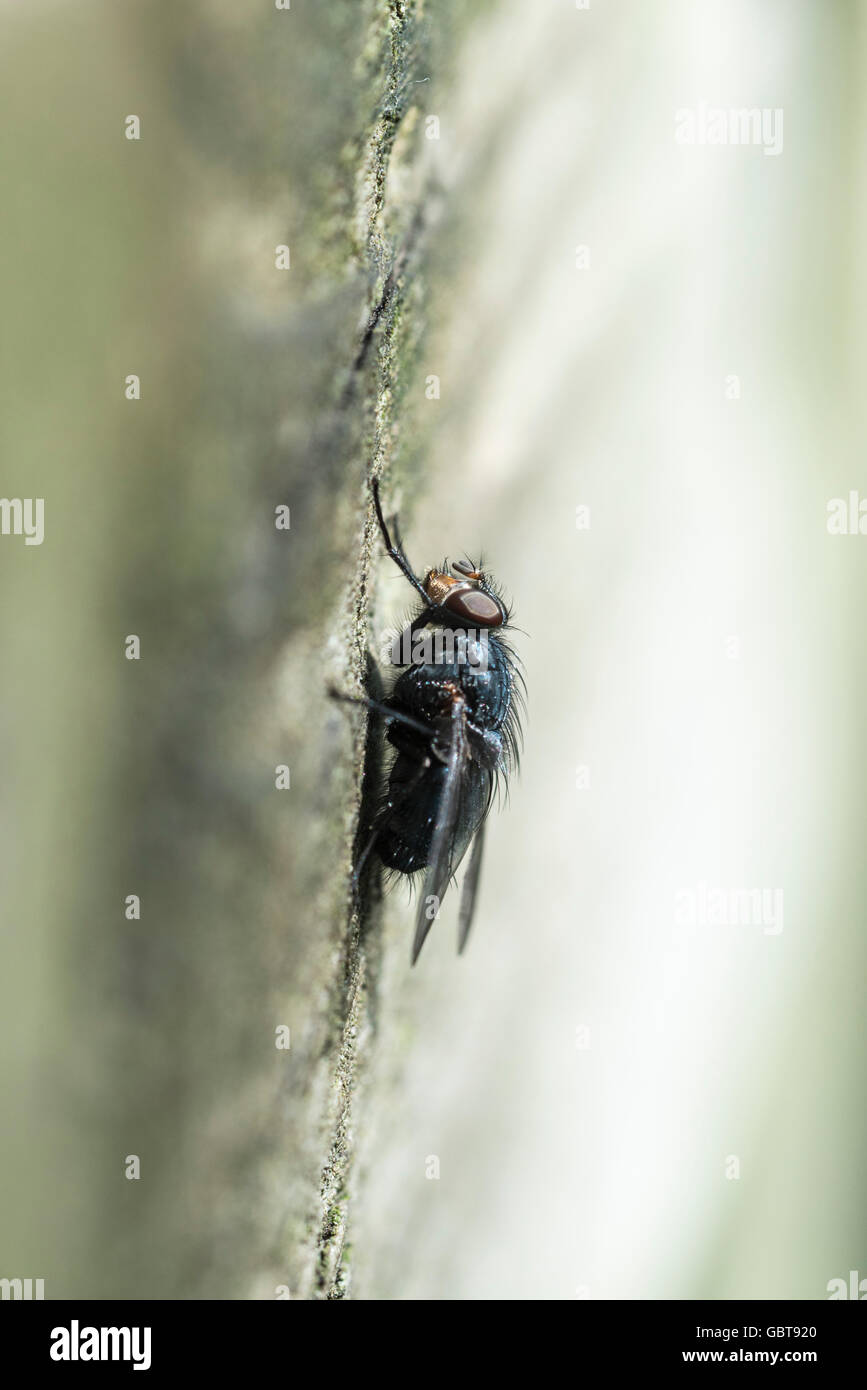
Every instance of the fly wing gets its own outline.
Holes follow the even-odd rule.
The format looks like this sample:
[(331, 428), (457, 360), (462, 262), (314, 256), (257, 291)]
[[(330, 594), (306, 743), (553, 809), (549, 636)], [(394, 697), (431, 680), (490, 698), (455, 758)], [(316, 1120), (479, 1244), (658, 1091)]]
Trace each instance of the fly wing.
[(437, 821), (433, 835), (423, 891), (419, 903), (412, 953), (412, 965), (416, 962), (430, 928), (437, 915), (454, 869), (452, 858), (455, 835), (459, 815), (462, 783), (469, 750), (465, 724), (465, 702), (459, 698), (452, 707), (448, 749), (445, 760), (445, 775)]
[(458, 954), (462, 953), (472, 924), (484, 845), (485, 823), (483, 820), (474, 839), (468, 866), (464, 877), (461, 896), (458, 931)]

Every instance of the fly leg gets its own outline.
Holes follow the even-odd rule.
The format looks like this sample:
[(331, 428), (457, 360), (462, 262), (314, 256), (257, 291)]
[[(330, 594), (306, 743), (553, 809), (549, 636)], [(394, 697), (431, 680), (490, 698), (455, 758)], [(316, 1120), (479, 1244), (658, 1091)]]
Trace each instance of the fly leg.
[(339, 702), (364, 707), (371, 711), (379, 714), (388, 721), (397, 722), (413, 729), (429, 740), (431, 736), (431, 728), (421, 721), (394, 709), (383, 702), (378, 701), (366, 696), (358, 697), (347, 695), (332, 688), (328, 688), (329, 697)]
[(371, 485), (375, 509), (386, 552), (425, 602), (426, 607), (430, 607), (430, 599), (421, 581), (413, 570), (405, 553), (400, 535), (397, 517), (393, 517), (391, 522), (394, 532), (396, 543), (393, 543), (388, 525), (384, 517), (379, 492), (379, 482), (377, 478)]

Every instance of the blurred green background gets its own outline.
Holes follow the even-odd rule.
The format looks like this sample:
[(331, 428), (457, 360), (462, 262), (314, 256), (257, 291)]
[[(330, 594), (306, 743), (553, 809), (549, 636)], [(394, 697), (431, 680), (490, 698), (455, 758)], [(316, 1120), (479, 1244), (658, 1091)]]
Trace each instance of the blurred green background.
[[(0, 1277), (45, 1278), (47, 1297), (312, 1298), (826, 1298), (828, 1281), (867, 1269), (864, 1093), (865, 537), (828, 534), (827, 502), (867, 486), (864, 438), (865, 5), (854, 0), (624, 0), (618, 6), (445, 0), (243, 6), (222, 2), (65, 5), (0, 6), (4, 302), (0, 371), (3, 496), (45, 498), (45, 543), (0, 535), (3, 851)], [(365, 730), (327, 705), (328, 682), (359, 689), (378, 633), (404, 616), (406, 586), (377, 560), (363, 480), (381, 468), (417, 567), (480, 548), (513, 597), (531, 700), (522, 777), (490, 830), (478, 921), (467, 957), (454, 959), (454, 902), (410, 973), (411, 909), (400, 888), (359, 924), (346, 892)], [(783, 110), (783, 151), (677, 143), (675, 112), (701, 104)], [(783, 889), (784, 926), (684, 924), (676, 904), (699, 887)], [(126, 895), (141, 896), (141, 921), (124, 918)], [(141, 400), (124, 399), (128, 374), (141, 376)], [(124, 659), (127, 635), (141, 637), (141, 660)], [(124, 138), (128, 114), (141, 116), (141, 140)], [(273, 525), (280, 504), (292, 508), (288, 534)]]

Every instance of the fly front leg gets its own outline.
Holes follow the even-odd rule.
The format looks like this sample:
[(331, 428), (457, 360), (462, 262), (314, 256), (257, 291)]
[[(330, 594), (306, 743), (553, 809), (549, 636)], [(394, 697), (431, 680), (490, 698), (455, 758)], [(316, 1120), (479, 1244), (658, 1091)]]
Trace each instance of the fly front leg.
[(422, 582), (415, 573), (405, 553), (400, 535), (396, 515), (391, 519), (397, 543), (393, 543), (388, 525), (384, 517), (379, 492), (379, 482), (377, 478), (371, 485), (375, 509), (386, 552), (423, 599), (426, 606), (430, 605), (430, 600)]

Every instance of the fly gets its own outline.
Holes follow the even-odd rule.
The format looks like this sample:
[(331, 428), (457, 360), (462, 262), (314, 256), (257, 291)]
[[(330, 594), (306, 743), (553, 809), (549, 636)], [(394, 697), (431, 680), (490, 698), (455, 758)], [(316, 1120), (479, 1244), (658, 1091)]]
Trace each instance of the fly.
[(352, 878), (356, 885), (369, 854), (374, 850), (387, 869), (409, 876), (425, 872), (424, 888), (418, 905), (411, 961), (416, 961), (450, 883), (468, 850), (470, 854), (462, 888), (458, 930), (458, 952), (463, 951), (472, 924), (480, 874), (486, 820), (498, 787), (504, 786), (518, 762), (524, 681), (506, 636), (512, 614), (490, 576), (470, 561), (445, 562), (419, 578), (406, 557), (396, 516), (385, 522), (377, 482), (372, 483), (375, 510), (385, 550), (417, 594), (419, 604), (392, 653), (392, 664), (404, 667), (385, 701), (331, 694), (345, 702), (362, 704), (385, 720), (387, 740), (395, 751), (384, 796)]

